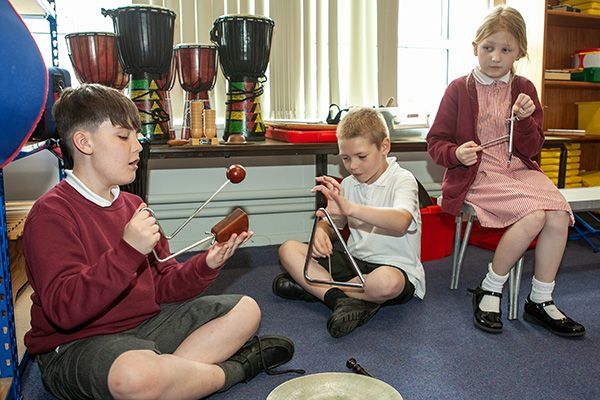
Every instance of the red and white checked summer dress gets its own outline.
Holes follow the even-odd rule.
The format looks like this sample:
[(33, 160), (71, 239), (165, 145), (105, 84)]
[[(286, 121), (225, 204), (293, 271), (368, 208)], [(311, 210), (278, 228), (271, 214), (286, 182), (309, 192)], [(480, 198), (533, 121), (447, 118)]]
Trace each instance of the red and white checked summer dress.
[[(572, 225), (574, 221), (570, 206), (551, 181), (542, 172), (531, 170), (517, 157), (513, 156), (510, 165), (508, 161), (508, 140), (482, 149), (482, 160), (476, 177), (466, 196), (465, 201), (474, 207), (481, 225), (485, 227), (498, 228), (509, 226), (535, 210), (564, 210), (570, 214)], [(477, 125), (477, 133), (482, 144), (509, 134), (509, 121), (511, 106), (511, 82), (496, 81), (488, 85), (476, 81), (479, 110)]]

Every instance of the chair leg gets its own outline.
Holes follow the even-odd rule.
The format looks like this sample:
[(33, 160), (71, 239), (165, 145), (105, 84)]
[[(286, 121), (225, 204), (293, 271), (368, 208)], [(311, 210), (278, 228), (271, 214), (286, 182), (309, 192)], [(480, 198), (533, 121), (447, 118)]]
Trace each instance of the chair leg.
[(450, 289), (454, 290), (458, 288), (458, 283), (461, 267), (464, 259), (464, 255), (467, 247), (472, 228), (473, 222), (476, 216), (473, 214), (468, 213), (467, 223), (464, 236), (461, 243), (460, 236), (461, 238), (462, 219), (464, 214), (462, 211), (457, 217), (453, 254), (453, 260), (451, 282)]
[(514, 320), (518, 318), (518, 301), (522, 271), (524, 260), (524, 256), (522, 256), (517, 262), (515, 266), (510, 270), (509, 275), (509, 305), (508, 320)]

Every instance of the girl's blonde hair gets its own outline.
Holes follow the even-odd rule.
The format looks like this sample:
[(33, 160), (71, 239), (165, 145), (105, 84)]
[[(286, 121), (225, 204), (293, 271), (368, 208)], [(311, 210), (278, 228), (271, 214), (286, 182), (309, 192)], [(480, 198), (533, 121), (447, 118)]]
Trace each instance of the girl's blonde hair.
[(384, 139), (389, 137), (389, 133), (387, 125), (381, 113), (372, 108), (362, 107), (351, 109), (345, 116), (338, 125), (336, 131), (337, 140), (345, 140), (360, 137), (367, 139), (371, 143), (376, 145), (379, 150)]
[(519, 53), (517, 60), (523, 57), (527, 56), (527, 47), (526, 24), (521, 14), (514, 8), (506, 6), (497, 6), (491, 13), (486, 16), (477, 31), (473, 44), (478, 45), (489, 36), (501, 31), (505, 31), (511, 34), (517, 41)]

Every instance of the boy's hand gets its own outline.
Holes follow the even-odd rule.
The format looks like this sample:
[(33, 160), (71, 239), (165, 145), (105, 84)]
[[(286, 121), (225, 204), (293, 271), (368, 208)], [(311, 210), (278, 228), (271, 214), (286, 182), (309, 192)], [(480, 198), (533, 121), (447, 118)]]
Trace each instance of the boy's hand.
[(340, 183), (334, 178), (327, 176), (316, 177), (316, 181), (320, 183), (320, 184), (312, 188), (311, 192), (321, 192), (327, 200), (327, 211), (332, 215), (339, 215), (346, 216), (351, 215), (353, 204), (343, 196), (343, 190)]
[(206, 262), (209, 268), (216, 269), (220, 267), (234, 254), (236, 250), (253, 236), (253, 231), (249, 231), (238, 234), (232, 234), (228, 241), (223, 243), (214, 243), (207, 251)]
[(532, 115), (536, 108), (534, 103), (532, 99), (526, 94), (520, 93), (517, 98), (512, 108), (512, 111), (515, 115), (518, 120), (522, 120)]
[(125, 227), (124, 231), (123, 238), (128, 244), (139, 252), (145, 255), (149, 254), (158, 242), (160, 238), (159, 228), (155, 218), (146, 210), (141, 210), (148, 206), (144, 203), (141, 203), (131, 219)]
[(459, 162), (466, 166), (471, 166), (477, 162), (477, 152), (482, 150), (481, 146), (473, 141), (469, 141), (457, 147), (455, 153), (457, 158)]
[(330, 238), (328, 234), (323, 228), (317, 227), (313, 240), (313, 245), (311, 257), (316, 258), (323, 258), (328, 256), (333, 253), (333, 246)]

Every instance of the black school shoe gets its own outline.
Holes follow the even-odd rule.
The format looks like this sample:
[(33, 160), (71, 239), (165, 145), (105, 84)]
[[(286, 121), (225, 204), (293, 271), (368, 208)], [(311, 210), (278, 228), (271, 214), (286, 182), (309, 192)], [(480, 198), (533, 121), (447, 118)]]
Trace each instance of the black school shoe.
[(484, 295), (496, 296), (497, 297), (502, 298), (502, 294), (500, 293), (484, 290), (479, 287), (475, 289), (467, 289), (472, 294), (473, 314), (473, 320), (476, 327), (490, 333), (501, 333), (503, 326), (501, 319), (501, 312), (489, 312), (483, 311), (478, 307)]
[(541, 303), (536, 303), (530, 300), (528, 295), (524, 308), (523, 318), (527, 321), (541, 326), (547, 329), (557, 335), (565, 337), (579, 337), (585, 335), (585, 328), (580, 324), (565, 315), (565, 318), (559, 319), (554, 319), (549, 316), (545, 310), (544, 307), (555, 304), (552, 300)]
[(310, 293), (309, 293), (291, 278), (291, 276), (287, 273), (282, 273), (276, 277), (273, 281), (272, 286), (272, 290), (274, 294), (278, 296), (286, 299), (297, 300), (302, 300), (308, 302), (315, 302), (319, 300)]
[(349, 297), (338, 300), (330, 318), (327, 323), (327, 329), (332, 337), (337, 338), (344, 336), (348, 334), (358, 327), (362, 325), (372, 318), (379, 309), (381, 305), (374, 303)]
[(304, 373), (304, 370), (291, 370), (275, 371), (272, 369), (290, 361), (294, 353), (294, 345), (292, 341), (286, 337), (273, 335), (266, 335), (260, 337), (256, 336), (249, 341), (228, 360), (239, 362), (243, 367), (245, 374), (245, 382), (249, 381), (259, 373), (263, 371), (270, 375), (277, 375), (290, 372)]

